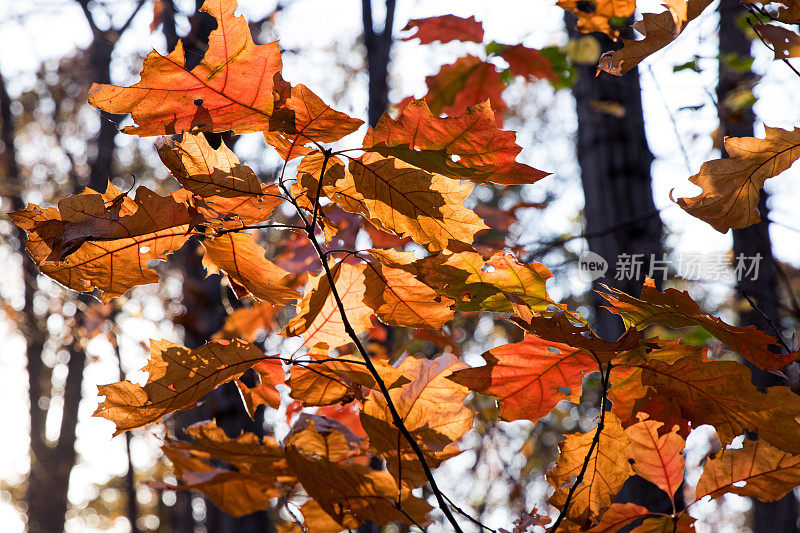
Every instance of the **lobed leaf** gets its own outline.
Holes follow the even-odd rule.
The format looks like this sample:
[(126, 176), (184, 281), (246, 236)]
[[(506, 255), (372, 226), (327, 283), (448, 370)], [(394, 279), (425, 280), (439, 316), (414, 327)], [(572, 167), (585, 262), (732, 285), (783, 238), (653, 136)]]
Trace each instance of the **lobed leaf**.
[(417, 30), (402, 40), (420, 39), (420, 44), (428, 44), (438, 41), (445, 43), (456, 40), (464, 42), (475, 42), (479, 43), (483, 42), (484, 31), (481, 22), (477, 21), (474, 16), (467, 18), (458, 17), (451, 14), (440, 16), (421, 19), (411, 19), (401, 31)]

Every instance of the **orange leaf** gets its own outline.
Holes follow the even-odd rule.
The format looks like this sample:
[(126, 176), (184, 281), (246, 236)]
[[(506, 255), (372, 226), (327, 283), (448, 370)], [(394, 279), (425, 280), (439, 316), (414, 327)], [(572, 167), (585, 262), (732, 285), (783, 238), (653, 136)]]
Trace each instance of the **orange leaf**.
[(743, 447), (738, 449), (724, 449), (705, 463), (702, 475), (696, 487), (697, 500), (707, 495), (716, 498), (728, 493), (753, 497), (765, 502), (777, 501), (800, 484), (800, 455), (792, 455), (778, 449), (761, 439), (755, 440), (745, 439)]
[[(319, 454), (300, 447), (290, 435), (285, 442), (287, 460), (309, 495), (333, 518), (347, 528), (354, 529), (368, 520), (378, 525), (385, 525), (390, 522), (411, 523), (406, 513), (417, 523), (424, 524), (428, 522), (426, 517), (431, 508), (425, 501), (412, 495), (409, 489), (405, 488), (398, 490), (397, 484), (388, 472), (374, 470), (369, 466), (344, 459), (337, 461), (333, 460), (319, 447)], [(397, 507), (398, 503), (403, 508), (403, 513)], [(312, 425), (309, 431), (316, 431)]]
[[(425, 284), (412, 274), (403, 270), (384, 265), (376, 260), (367, 263), (365, 304), (374, 309), (377, 315), (384, 323), (394, 326), (434, 329), (439, 329), (453, 317), (454, 313), (450, 306), (455, 302), (449, 298), (438, 295), (435, 290)], [(414, 252), (408, 252), (413, 259)]]
[(205, 251), (202, 262), (208, 276), (222, 271), (226, 273), (238, 296), (252, 295), (258, 300), (277, 304), (300, 297), (300, 293), (284, 285), (284, 278), (290, 274), (265, 258), (266, 251), (256, 242), (251, 234), (239, 233), (228, 233), (202, 242), (202, 246)]
[(184, 133), (182, 142), (174, 142), (166, 138), (158, 140), (156, 147), (162, 161), (182, 186), (193, 194), (193, 202), (209, 224), (216, 226), (233, 227), (255, 224), (266, 221), (274, 209), (284, 201), (277, 186), (262, 184), (249, 167), (240, 163), (235, 154), (222, 142), (219, 148), (213, 149), (208, 143), (204, 135)]
[(780, 344), (777, 340), (753, 326), (739, 327), (728, 325), (720, 319), (704, 312), (687, 292), (669, 288), (661, 293), (655, 287), (653, 279), (649, 278), (645, 281), (640, 300), (613, 288), (605, 287), (607, 293), (599, 293), (612, 304), (607, 309), (621, 316), (628, 327), (643, 329), (653, 324), (660, 324), (675, 328), (700, 326), (741, 356), (760, 368), (768, 370), (778, 370), (799, 358), (798, 352), (787, 354), (777, 354), (770, 351), (770, 347), (779, 348)]
[(269, 359), (260, 362), (255, 365), (253, 369), (258, 377), (258, 382), (254, 387), (250, 387), (240, 380), (235, 382), (244, 403), (247, 412), (251, 419), (255, 419), (255, 413), (258, 406), (265, 404), (274, 409), (279, 409), (281, 402), (281, 396), (276, 386), (285, 382), (285, 372), (281, 360), (277, 359)]
[(557, 5), (567, 11), (571, 11), (577, 18), (577, 29), (584, 33), (603, 32), (614, 38), (620, 33), (617, 29), (612, 28), (613, 19), (625, 20), (632, 16), (636, 8), (636, 0), (592, 0), (590, 8), (583, 8), (579, 0), (558, 0)]
[(436, 41), (444, 43), (456, 40), (464, 42), (476, 42), (480, 44), (483, 40), (484, 32), (481, 22), (477, 21), (474, 16), (467, 18), (458, 17), (451, 14), (420, 19), (411, 19), (401, 31), (416, 29), (415, 33), (403, 38), (402, 40), (420, 39), (420, 44), (429, 44)]
[(138, 187), (134, 200), (128, 197), (110, 183), (105, 193), (101, 194), (87, 188), (83, 193), (71, 196), (59, 202), (59, 208), (43, 209), (33, 204), (9, 215), (16, 225), (27, 233), (26, 249), (42, 273), (76, 291), (89, 292), (98, 288), (104, 302), (121, 295), (134, 286), (156, 282), (158, 278), (156, 271), (148, 267), (150, 260), (161, 260), (182, 246), (188, 238), (191, 219), (187, 206), (178, 193), (163, 197), (144, 187)]
[[(626, 460), (621, 460), (629, 441), (616, 416), (610, 412), (605, 412), (605, 426), (590, 457), (583, 481), (574, 492), (567, 514), (568, 519), (579, 524), (583, 524), (590, 520), (597, 520), (609, 506), (627, 478), (634, 473)], [(567, 495), (578, 474), (582, 469), (595, 435), (595, 429), (583, 434), (569, 435), (559, 444), (560, 456), (554, 468), (547, 473), (547, 479), (556, 490), (549, 502), (560, 509), (565, 504)]]
[[(338, 348), (353, 341), (345, 330), (341, 315), (327, 278), (324, 272), (308, 280), (303, 298), (298, 307), (298, 314), (290, 320), (282, 334), (286, 336), (301, 335), (310, 347), (323, 344), (332, 349)], [(373, 327), (370, 319), (372, 312), (363, 302), (366, 289), (363, 264), (339, 263), (332, 267), (336, 288), (344, 306), (349, 321), (357, 335)]]
[(368, 130), (363, 143), (364, 150), (377, 152), (385, 156), (392, 156), (425, 170), (457, 179), (465, 179), (478, 183), (524, 184), (535, 182), (549, 174), (515, 161), (521, 149), (516, 143), (516, 133), (498, 129), (491, 106), (485, 101), (468, 106), (462, 114), (456, 118), (440, 117), (433, 114), (424, 100), (414, 100), (404, 108), (395, 120), (385, 113), (373, 129)]
[(764, 140), (751, 137), (725, 138), (725, 149), (730, 157), (706, 162), (701, 166), (699, 173), (691, 177), (690, 181), (704, 190), (696, 197), (678, 199), (677, 203), (690, 214), (708, 223), (718, 231), (725, 233), (731, 228), (743, 228), (761, 221), (757, 208), (759, 193), (767, 179), (777, 176), (789, 168), (800, 156), (800, 128), (789, 131), (778, 128), (766, 127)]
[(251, 342), (255, 342), (260, 332), (270, 333), (273, 327), (276, 309), (273, 305), (267, 302), (263, 302), (255, 304), (251, 307), (245, 307), (234, 310), (234, 312), (227, 316), (222, 328), (210, 338), (214, 339), (243, 339)]
[(234, 379), (258, 362), (268, 357), (254, 345), (240, 341), (213, 341), (193, 350), (164, 340), (150, 340), (151, 356), (149, 362), (142, 370), (148, 373), (147, 383), (143, 386), (127, 381), (98, 386), (98, 393), (106, 398), (98, 407), (93, 415), (109, 419), (117, 425), (115, 435), (158, 421), (165, 415), (193, 406), (205, 395), (220, 385)]
[(496, 123), (500, 126), (503, 122), (502, 115), (508, 108), (501, 96), (506, 87), (501, 79), (499, 73), (494, 65), (471, 55), (457, 59), (455, 63), (443, 66), (436, 75), (425, 77), (429, 93), (424, 97), (435, 116), (443, 113), (452, 117), (462, 115), (468, 107), (489, 100), (494, 111)]
[(548, 414), (559, 401), (580, 398), (584, 374), (598, 370), (598, 363), (589, 352), (563, 344), (548, 341), (529, 335), (522, 342), (500, 346), (482, 354), (487, 362), (486, 366), (461, 370), (453, 373), (449, 378), (479, 393), (498, 396), (501, 416), (506, 420), (528, 419), (535, 422)]
[(88, 103), (106, 112), (117, 114), (130, 114), (137, 125), (125, 127), (122, 132), (141, 136), (166, 135), (196, 130), (219, 132), (233, 130), (239, 134), (269, 129), (274, 105), (273, 99), (274, 76), (280, 73), (282, 66), (278, 42), (255, 46), (247, 23), (243, 17), (234, 15), (237, 8), (236, 0), (208, 0), (201, 9), (216, 19), (218, 27), (209, 35), (208, 48), (199, 64), (191, 70), (186, 70), (183, 45), (181, 41), (167, 57), (153, 51), (145, 58), (140, 82), (130, 87), (92, 84)]
[[(390, 397), (406, 427), (422, 449), (430, 466), (438, 466), (442, 461), (459, 453), (459, 448), (455, 441), (472, 428), (473, 412), (462, 404), (469, 392), (468, 388), (455, 384), (446, 377), (454, 371), (464, 367), (454, 355), (444, 355), (432, 360), (419, 359), (408, 356), (397, 367), (412, 382), (389, 391)], [(419, 487), (426, 483), (427, 479), (415, 453), (394, 424), (385, 398), (380, 392), (374, 391), (366, 398), (361, 414), (361, 422), (370, 440), (370, 446), (377, 451), (386, 459), (387, 467), (398, 483), (402, 482), (411, 487)]]
[(539, 52), (541, 51), (519, 44), (515, 45), (505, 45), (499, 55), (509, 63), (509, 68), (512, 74), (525, 77), (529, 81), (534, 81), (537, 79), (548, 79), (552, 81), (558, 81), (558, 76), (553, 69), (552, 63)]
[(463, 205), (474, 185), (424, 171), (394, 158), (385, 158), (375, 153), (368, 153), (357, 159), (352, 159), (345, 177), (335, 183), (335, 192), (328, 196), (345, 210), (360, 214), (378, 227), (412, 239), (432, 251), (438, 251), (449, 247), (464, 248), (472, 243), (475, 233), (486, 228), (481, 219)]
[(647, 415), (640, 415), (640, 421), (624, 430), (630, 442), (626, 452), (628, 458), (633, 460), (633, 469), (638, 475), (651, 482), (668, 494), (672, 500), (684, 479), (684, 468), (685, 464), (682, 452), (685, 446), (685, 440), (677, 433), (678, 427), (673, 427), (671, 432), (659, 436), (659, 429), (664, 423), (647, 419)]
[(602, 514), (599, 521), (589, 529), (583, 529), (578, 526), (570, 529), (570, 531), (586, 531), (586, 533), (614, 533), (620, 531), (626, 526), (633, 522), (649, 515), (650, 511), (646, 508), (632, 503), (612, 503), (610, 507)]

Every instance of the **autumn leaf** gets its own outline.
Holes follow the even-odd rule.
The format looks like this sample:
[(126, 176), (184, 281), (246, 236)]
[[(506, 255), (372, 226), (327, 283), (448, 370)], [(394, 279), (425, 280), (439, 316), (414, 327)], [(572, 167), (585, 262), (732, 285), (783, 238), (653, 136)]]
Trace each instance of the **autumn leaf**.
[(192, 218), (179, 192), (163, 197), (144, 187), (138, 187), (134, 200), (128, 197), (110, 183), (105, 193), (101, 194), (90, 189), (62, 200), (57, 208), (41, 208), (34, 203), (9, 215), (16, 225), (27, 233), (26, 249), (40, 271), (69, 288), (81, 292), (90, 292), (97, 288), (104, 303), (124, 294), (134, 286), (157, 282), (157, 272), (147, 266), (151, 260), (163, 260), (187, 241)]
[(507, 106), (501, 95), (506, 87), (494, 65), (471, 55), (467, 55), (458, 59), (455, 63), (442, 66), (437, 74), (425, 78), (428, 92), (425, 98), (432, 112), (436, 115), (445, 114), (452, 117), (460, 116), (466, 111), (468, 107), (489, 100), (494, 111), (496, 123), (500, 126), (503, 122), (502, 114), (507, 110)]
[[(568, 519), (579, 524), (597, 520), (610, 505), (627, 478), (634, 473), (627, 461), (621, 460), (629, 441), (616, 416), (610, 412), (605, 412), (604, 427), (597, 444), (589, 457), (588, 465), (582, 482), (574, 492), (567, 514)], [(595, 429), (583, 434), (568, 435), (559, 445), (560, 457), (554, 468), (547, 473), (547, 480), (556, 490), (550, 499), (550, 504), (562, 509), (566, 501), (567, 494), (583, 466), (595, 435)]]
[(743, 228), (761, 221), (757, 208), (760, 192), (766, 180), (785, 172), (800, 156), (800, 128), (789, 131), (778, 128), (766, 127), (764, 140), (751, 137), (725, 138), (725, 149), (730, 157), (705, 162), (701, 167), (699, 173), (691, 177), (690, 181), (704, 190), (697, 197), (677, 199), (677, 203), (690, 214), (708, 223), (723, 234), (732, 228)]
[(681, 291), (670, 288), (661, 293), (656, 289), (653, 278), (648, 278), (644, 283), (640, 300), (614, 288), (605, 287), (606, 292), (599, 292), (612, 305), (606, 308), (622, 317), (628, 327), (643, 329), (653, 324), (660, 324), (675, 328), (699, 326), (728, 346), (732, 350), (758, 367), (767, 370), (778, 370), (799, 358), (797, 353), (783, 354), (773, 353), (770, 348), (781, 348), (779, 342), (774, 338), (752, 326), (740, 327), (731, 326), (720, 319), (704, 312), (686, 291)]
[(226, 317), (221, 329), (211, 337), (212, 340), (219, 339), (243, 339), (250, 342), (255, 342), (260, 332), (270, 333), (274, 327), (275, 314), (277, 310), (273, 305), (268, 302), (255, 303), (252, 307), (244, 307), (234, 310), (231, 314)]
[(290, 274), (265, 258), (266, 250), (257, 243), (251, 234), (241, 233), (228, 233), (202, 242), (204, 252), (202, 263), (209, 276), (224, 271), (239, 298), (250, 294), (258, 300), (277, 304), (301, 297), (298, 292), (284, 285), (284, 279)]
[[(352, 342), (345, 328), (337, 303), (326, 275), (322, 273), (308, 279), (303, 298), (298, 307), (298, 314), (289, 321), (282, 335), (288, 336), (301, 335), (308, 345), (313, 346), (323, 344), (332, 349), (337, 348)], [(366, 290), (364, 273), (365, 265), (359, 264), (338, 263), (332, 267), (336, 289), (341, 299), (350, 324), (357, 335), (372, 327), (371, 319), (372, 311), (364, 303), (364, 295)]]
[(610, 507), (603, 513), (598, 522), (588, 529), (583, 529), (577, 524), (569, 529), (571, 532), (584, 531), (587, 533), (614, 533), (621, 530), (633, 522), (641, 519), (650, 515), (650, 511), (646, 508), (633, 503), (612, 503)]
[(464, 42), (475, 42), (479, 43), (483, 42), (484, 31), (481, 23), (472, 16), (468, 18), (463, 18), (448, 14), (447, 15), (418, 19), (411, 19), (401, 31), (417, 30), (402, 40), (420, 39), (420, 44), (428, 44), (438, 41), (445, 43), (456, 40)]
[(696, 487), (696, 498), (700, 499), (707, 495), (717, 498), (727, 493), (753, 497), (764, 502), (777, 501), (800, 484), (800, 455), (792, 455), (778, 449), (761, 439), (755, 440), (745, 439), (743, 447), (724, 449), (705, 462), (702, 475)]
[(378, 227), (393, 232), (398, 235), (410, 237), (433, 252), (452, 247), (464, 249), (472, 243), (475, 233), (486, 228), (482, 220), (463, 205), (473, 188), (471, 183), (465, 183), (419, 169), (394, 158), (387, 158), (375, 153), (367, 153), (359, 158), (351, 160), (346, 175), (335, 183), (335, 192), (328, 196), (345, 210), (360, 214)]
[(274, 209), (282, 203), (283, 199), (276, 185), (268, 185), (261, 183), (249, 167), (240, 163), (236, 155), (222, 142), (218, 149), (213, 149), (202, 133), (196, 134), (184, 133), (182, 141), (176, 142), (163, 137), (155, 145), (162, 161), (181, 185), (193, 195), (192, 201), (203, 216), (207, 224), (229, 228), (260, 223), (268, 220)]
[[(431, 508), (425, 501), (412, 495), (409, 489), (403, 488), (399, 490), (395, 481), (387, 471), (377, 471), (366, 465), (351, 461), (342, 460), (336, 461), (327, 456), (327, 452), (317, 447), (317, 453), (298, 445), (290, 435), (285, 442), (287, 460), (308, 494), (335, 520), (348, 528), (353, 529), (368, 520), (378, 525), (385, 525), (390, 522), (399, 522), (412, 525), (406, 513), (417, 523), (424, 524), (428, 522), (426, 516)], [(404, 513), (397, 508), (398, 503)]]
[(152, 488), (174, 490), (191, 490), (201, 492), (220, 509), (231, 516), (239, 517), (270, 508), (272, 498), (277, 497), (279, 493), (275, 486), (274, 480), (265, 476), (213, 466), (184, 451), (174, 449), (167, 445), (162, 448), (165, 455), (172, 463), (175, 476), (182, 483), (178, 485), (163, 483), (151, 484)]
[(370, 251), (383, 265), (410, 273), (439, 293), (453, 299), (459, 311), (479, 311), (512, 312), (514, 308), (511, 299), (518, 299), (533, 310), (541, 311), (555, 304), (546, 291), (545, 283), (553, 274), (541, 263), (521, 263), (512, 255), (497, 251), (487, 262), (479, 253), (467, 251), (454, 253), (447, 250), (415, 261), (410, 254), (391, 250), (380, 250), (374, 249)]
[(688, 23), (695, 19), (711, 4), (713, 0), (687, 0), (686, 5), (686, 22), (682, 26), (676, 23), (674, 7), (658, 14), (644, 13), (641, 20), (632, 27), (645, 37), (640, 40), (622, 39), (623, 47), (615, 51), (607, 52), (600, 58), (598, 69), (614, 75), (623, 75), (633, 68), (650, 55), (662, 49), (674, 41), (686, 27)]
[(547, 415), (560, 400), (574, 400), (580, 397), (584, 374), (598, 370), (598, 363), (590, 352), (559, 343), (551, 342), (529, 335), (522, 342), (503, 345), (482, 354), (487, 364), (481, 367), (460, 370), (451, 374), (450, 379), (479, 393), (496, 396), (499, 400), (501, 417), (505, 420), (525, 419), (536, 421)]
[[(466, 366), (449, 353), (432, 360), (406, 357), (397, 367), (412, 382), (389, 391), (392, 402), (405, 426), (422, 449), (429, 466), (438, 466), (442, 461), (459, 453), (457, 440), (472, 428), (473, 411), (463, 405), (463, 401), (469, 393), (468, 389), (449, 380), (446, 376)], [(384, 457), (387, 463), (387, 468), (395, 478), (410, 487), (420, 487), (428, 481), (415, 453), (395, 425), (385, 398), (379, 391), (374, 391), (366, 398), (361, 414), (361, 422), (370, 440), (370, 445)]]
[(551, 62), (538, 50), (530, 48), (520, 44), (515, 45), (504, 45), (498, 55), (504, 59), (509, 63), (509, 70), (513, 75), (525, 77), (529, 81), (534, 81), (538, 79), (547, 79), (553, 81), (557, 80), (558, 76), (554, 70)]
[(106, 398), (98, 407), (94, 415), (108, 419), (116, 424), (115, 436), (132, 429), (156, 422), (166, 415), (195, 405), (202, 397), (224, 383), (236, 378), (252, 366), (268, 357), (254, 345), (240, 341), (213, 341), (193, 350), (164, 340), (150, 340), (151, 355), (149, 362), (142, 370), (148, 373), (147, 383), (143, 386), (127, 381), (98, 386), (98, 393)]
[(180, 40), (174, 50), (165, 57), (153, 50), (145, 59), (141, 75), (141, 81), (130, 87), (92, 84), (88, 103), (108, 113), (123, 114), (130, 113), (136, 125), (124, 127), (123, 132), (140, 136), (166, 135), (196, 130), (219, 132), (233, 130), (239, 134), (269, 129), (274, 105), (273, 87), (275, 74), (279, 74), (282, 67), (278, 42), (255, 46), (247, 23), (243, 17), (234, 15), (238, 5), (235, 0), (207, 0), (201, 9), (216, 19), (217, 28), (210, 33), (207, 50), (199, 64), (191, 70), (186, 69), (184, 45)]
[[(334, 156), (326, 158), (325, 154), (317, 149), (303, 157), (297, 169), (297, 178), (291, 189), (292, 195), (297, 199), (298, 205), (308, 211), (313, 212), (315, 203), (319, 201), (317, 194), (332, 197), (335, 193), (335, 183), (345, 177), (345, 166), (339, 158)], [(320, 187), (320, 179), (323, 169), (324, 162), (325, 173), (322, 179), (322, 187)]]
[(253, 370), (258, 380), (255, 386), (251, 387), (246, 384), (240, 379), (235, 382), (247, 412), (251, 419), (255, 419), (257, 407), (263, 404), (267, 405), (274, 409), (278, 409), (281, 404), (281, 396), (276, 386), (285, 382), (285, 373), (281, 360), (276, 358), (264, 360), (254, 365)]
[(691, 422), (693, 428), (707, 423), (715, 427), (721, 443), (727, 444), (735, 437), (749, 431), (758, 434), (760, 438), (785, 451), (792, 453), (800, 453), (800, 424), (795, 419), (800, 413), (800, 398), (785, 386), (770, 387), (762, 391), (751, 384), (749, 370), (737, 362), (704, 360), (697, 356), (687, 356), (671, 364), (655, 360), (648, 361), (638, 366), (643, 369), (642, 383), (655, 389), (660, 397), (672, 398), (680, 409), (681, 416)]
[(779, 26), (767, 24), (753, 24), (753, 29), (759, 32), (764, 39), (772, 46), (775, 60), (786, 59), (793, 57), (800, 57), (800, 36), (795, 32)]
[(499, 130), (490, 103), (485, 101), (468, 106), (460, 116), (454, 118), (434, 116), (425, 100), (414, 100), (406, 105), (395, 120), (385, 113), (374, 127), (367, 131), (363, 144), (364, 150), (395, 157), (422, 169), (457, 179), (465, 179), (478, 183), (522, 184), (535, 182), (549, 174), (515, 161), (521, 149), (516, 143), (516, 136), (514, 132)]
[(695, 519), (685, 512), (681, 512), (675, 517), (669, 515), (655, 516), (646, 518), (641, 525), (633, 529), (631, 533), (694, 533), (695, 529), (694, 526)]
[(570, 12), (577, 17), (577, 29), (584, 33), (589, 33), (597, 31), (605, 33), (612, 37), (616, 37), (620, 32), (615, 28), (627, 23), (627, 19), (632, 16), (636, 8), (636, 0), (593, 0), (590, 8), (584, 8), (579, 0), (558, 0), (557, 5), (563, 9)]
[[(367, 262), (365, 281), (366, 285), (365, 304), (374, 310), (381, 321), (393, 326), (434, 329), (442, 328), (454, 315), (451, 305), (455, 302), (447, 297), (438, 295), (436, 291), (421, 281), (410, 272), (385, 265), (378, 261)], [(413, 258), (413, 252), (406, 252)]]
[(685, 446), (685, 441), (677, 432), (679, 427), (673, 427), (671, 431), (659, 436), (659, 428), (663, 426), (663, 422), (650, 419), (645, 415), (640, 415), (640, 421), (628, 427), (625, 432), (630, 442), (626, 450), (626, 455), (632, 462), (633, 469), (638, 475), (654, 484), (667, 493), (672, 501), (684, 478), (684, 468), (685, 464), (682, 452)]

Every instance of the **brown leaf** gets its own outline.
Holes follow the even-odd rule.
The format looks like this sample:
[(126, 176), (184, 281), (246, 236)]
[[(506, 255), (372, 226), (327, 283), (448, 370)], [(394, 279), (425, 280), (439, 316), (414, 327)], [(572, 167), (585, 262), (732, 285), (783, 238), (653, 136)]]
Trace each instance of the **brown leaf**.
[(705, 313), (687, 292), (670, 288), (660, 293), (655, 287), (653, 279), (649, 278), (645, 281), (640, 299), (633, 297), (613, 288), (605, 287), (606, 293), (600, 292), (600, 295), (610, 302), (611, 306), (606, 308), (622, 317), (628, 327), (643, 329), (653, 324), (660, 324), (675, 328), (700, 326), (741, 356), (760, 368), (767, 370), (778, 370), (799, 358), (798, 352), (787, 354), (776, 354), (771, 351), (769, 347), (777, 348), (781, 346), (777, 340), (753, 326), (737, 327), (727, 324), (717, 317)]
[(161, 139), (155, 144), (160, 158), (180, 184), (194, 196), (193, 202), (208, 224), (227, 228), (255, 224), (268, 220), (274, 209), (282, 203), (283, 199), (276, 185), (268, 185), (261, 183), (249, 167), (240, 163), (236, 155), (222, 142), (219, 148), (213, 150), (203, 134), (184, 133), (182, 141), (174, 142), (166, 138)]
[(577, 18), (577, 29), (584, 33), (599, 32), (605, 33), (613, 38), (620, 34), (616, 28), (612, 28), (612, 19), (625, 20), (632, 16), (636, 8), (636, 0), (593, 0), (588, 8), (577, 0), (558, 0), (557, 5), (567, 11), (571, 11)]
[[(665, 47), (675, 40), (682, 31), (686, 28), (686, 24), (678, 25), (673, 11), (669, 9), (658, 14), (644, 13), (642, 19), (632, 27), (645, 37), (639, 41), (623, 39), (623, 47), (615, 51), (607, 52), (600, 58), (599, 69), (614, 75), (623, 75), (636, 66), (647, 57)], [(686, 10), (686, 23), (690, 22), (696, 18), (711, 4), (713, 0), (688, 0)]]
[(691, 177), (690, 181), (704, 190), (697, 197), (677, 199), (677, 203), (690, 214), (708, 223), (718, 231), (725, 233), (732, 228), (743, 228), (761, 221), (757, 208), (760, 192), (766, 180), (776, 176), (789, 168), (800, 156), (800, 128), (788, 131), (779, 128), (765, 127), (766, 135), (763, 140), (751, 137), (725, 138), (725, 149), (730, 157), (705, 162), (701, 167), (699, 173)]
[(764, 39), (772, 46), (775, 60), (786, 59), (793, 57), (800, 57), (800, 36), (795, 32), (782, 27), (766, 24), (754, 24), (753, 29), (759, 32)]
[(89, 292), (98, 289), (104, 302), (124, 294), (134, 286), (156, 282), (158, 278), (156, 271), (148, 267), (150, 261), (164, 259), (183, 245), (188, 238), (191, 219), (187, 206), (178, 193), (162, 197), (142, 186), (137, 189), (135, 198), (131, 200), (110, 183), (105, 193), (101, 194), (89, 189), (61, 201), (58, 208), (43, 209), (33, 204), (9, 215), (16, 225), (27, 233), (26, 249), (42, 273), (76, 291)]
[(290, 274), (265, 258), (266, 251), (254, 240), (253, 235), (244, 233), (228, 233), (202, 242), (202, 246), (205, 251), (202, 262), (208, 276), (225, 271), (239, 298), (250, 294), (258, 300), (278, 304), (301, 297), (299, 292), (286, 286), (284, 279)]
[(588, 529), (584, 529), (577, 525), (569, 529), (572, 532), (585, 531), (588, 533), (615, 533), (622, 530), (626, 526), (633, 522), (649, 515), (650, 511), (646, 508), (633, 503), (612, 503), (610, 507), (603, 513), (598, 522)]
[[(567, 514), (568, 519), (579, 524), (597, 520), (609, 506), (627, 478), (633, 474), (631, 467), (622, 457), (629, 442), (616, 416), (608, 411), (605, 415), (604, 428), (589, 460), (582, 484), (574, 492)], [(595, 429), (583, 434), (568, 435), (559, 445), (560, 455), (558, 463), (547, 474), (548, 481), (557, 490), (550, 499), (551, 504), (560, 508), (565, 504), (567, 495), (578, 474), (581, 470), (595, 434)]]
[(293, 471), (301, 482), (309, 495), (332, 517), (347, 528), (353, 529), (368, 520), (378, 525), (385, 525), (390, 522), (412, 523), (404, 513), (397, 509), (396, 502), (399, 495), (399, 504), (408, 515), (417, 523), (424, 524), (428, 522), (427, 513), (432, 509), (424, 500), (414, 497), (408, 488), (398, 489), (397, 484), (388, 472), (374, 470), (370, 467), (353, 461), (342, 460), (336, 461), (327, 456), (327, 452), (319, 448), (320, 453), (309, 453), (302, 448), (290, 437), (286, 442), (286, 456)]
[(281, 402), (281, 396), (276, 386), (285, 382), (285, 372), (281, 360), (277, 359), (270, 359), (259, 362), (253, 368), (258, 378), (258, 383), (253, 387), (248, 386), (239, 379), (235, 382), (244, 403), (247, 412), (251, 419), (255, 419), (255, 412), (258, 406), (264, 404), (269, 406), (274, 409), (279, 409)]
[[(438, 466), (442, 461), (459, 453), (457, 441), (461, 436), (472, 428), (474, 413), (462, 404), (470, 390), (447, 379), (448, 374), (465, 366), (452, 355), (444, 355), (432, 360), (418, 359), (408, 355), (397, 368), (411, 380), (409, 384), (390, 390), (390, 396), (404, 424), (422, 449), (430, 467)], [(393, 422), (386, 400), (379, 391), (373, 391), (367, 398), (361, 413), (361, 422), (370, 440), (370, 445), (386, 459), (387, 468), (396, 479), (411, 487), (423, 486), (427, 479), (415, 453)]]
[(545, 416), (562, 400), (575, 400), (580, 398), (583, 375), (598, 370), (598, 363), (588, 351), (528, 335), (522, 342), (500, 346), (482, 354), (487, 364), (481, 367), (460, 370), (449, 376), (452, 380), (482, 394), (489, 394), (497, 397), (500, 405), (500, 413), (504, 420), (526, 419), (536, 421)]
[(792, 455), (778, 449), (761, 439), (755, 440), (745, 439), (743, 447), (736, 449), (724, 449), (711, 459), (707, 460), (703, 468), (703, 473), (696, 487), (697, 500), (709, 494), (713, 499), (729, 493), (756, 498), (763, 502), (777, 501), (800, 484), (800, 455)]
[(478, 183), (524, 184), (535, 182), (549, 174), (515, 160), (521, 149), (516, 143), (516, 133), (498, 129), (492, 109), (488, 100), (468, 106), (462, 114), (456, 118), (440, 117), (432, 113), (425, 100), (414, 100), (403, 108), (396, 120), (385, 113), (374, 128), (367, 131), (363, 144), (364, 150), (377, 152), (385, 156), (392, 156), (425, 170), (457, 179), (465, 179)]
[(226, 318), (222, 328), (210, 338), (213, 339), (243, 339), (250, 342), (255, 342), (260, 332), (270, 333), (273, 329), (276, 309), (273, 305), (267, 302), (257, 303), (251, 307), (243, 307), (235, 310), (229, 315)]
[(151, 356), (149, 362), (142, 370), (148, 373), (147, 383), (143, 386), (127, 381), (98, 386), (98, 393), (106, 398), (98, 407), (94, 415), (109, 419), (117, 425), (115, 435), (158, 421), (167, 414), (193, 406), (206, 394), (222, 384), (236, 378), (252, 366), (268, 357), (254, 345), (240, 341), (213, 341), (193, 350), (164, 340), (150, 340)]
[(385, 158), (375, 153), (368, 153), (357, 159), (352, 159), (345, 177), (335, 183), (335, 193), (328, 196), (345, 210), (360, 214), (378, 227), (413, 239), (433, 252), (450, 247), (465, 248), (472, 243), (475, 233), (486, 228), (481, 219), (464, 206), (464, 202), (471, 192), (474, 185), (424, 171), (394, 158)]

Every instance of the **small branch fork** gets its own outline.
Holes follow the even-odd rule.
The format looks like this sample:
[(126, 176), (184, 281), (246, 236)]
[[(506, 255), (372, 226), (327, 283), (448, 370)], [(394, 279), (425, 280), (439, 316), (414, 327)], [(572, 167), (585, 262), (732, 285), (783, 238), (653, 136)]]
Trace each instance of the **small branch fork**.
[(547, 533), (555, 533), (559, 526), (566, 516), (573, 496), (577, 489), (582, 483), (590, 461), (595, 449), (599, 443), (600, 436), (604, 428), (605, 415), (607, 406), (607, 395), (610, 372), (612, 366), (609, 362), (604, 370), (602, 363), (598, 362), (601, 378), (601, 386), (602, 392), (600, 410), (600, 417), (595, 432), (594, 436), (580, 471), (569, 491), (564, 504), (556, 520), (553, 524), (547, 531)]
[(334, 275), (327, 261), (328, 252), (323, 250), (316, 236), (316, 226), (319, 210), (319, 205), (325, 171), (332, 153), (331, 150), (323, 150), (324, 158), (316, 194), (314, 200), (312, 219), (309, 221), (287, 187), (281, 181), (280, 186), (287, 198), (294, 207), (304, 224), (303, 228), (310, 242), (317, 253), (330, 286), (332, 294), (342, 319), (344, 329), (356, 347), (368, 370), (378, 385), (380, 390), (386, 401), (394, 424), (410, 446), (419, 461), (440, 509), (456, 533), (463, 533), (463, 531), (452, 513), (441, 490), (438, 486), (422, 450), (406, 426), (391, 397), (388, 389), (349, 320), (341, 297), (336, 287)]
[[(750, 4), (741, 4), (751, 13), (754, 15), (760, 15), (770, 19), (775, 20), (770, 14), (761, 7)], [(759, 39), (769, 50), (774, 52), (774, 48), (765, 40), (759, 31), (755, 28), (752, 20), (748, 16), (747, 21), (749, 26), (754, 32)], [(785, 58), (780, 58), (799, 78), (800, 76), (800, 71), (796, 68)]]

